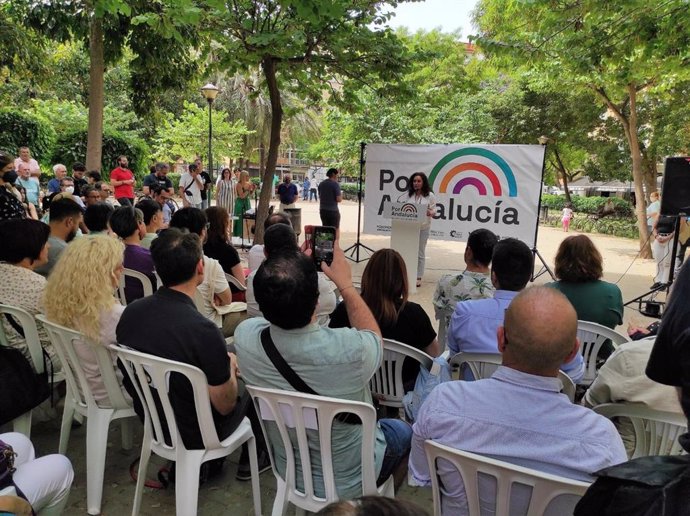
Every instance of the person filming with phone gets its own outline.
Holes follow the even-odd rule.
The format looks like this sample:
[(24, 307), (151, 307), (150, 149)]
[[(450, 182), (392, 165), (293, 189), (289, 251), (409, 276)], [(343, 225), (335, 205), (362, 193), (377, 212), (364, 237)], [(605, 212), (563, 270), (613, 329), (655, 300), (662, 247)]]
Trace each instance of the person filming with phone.
[[(319, 267), (339, 289), (349, 317), (351, 328), (321, 328), (316, 321), (317, 300), (319, 296), (317, 270), (310, 248), (302, 252), (293, 250), (268, 256), (256, 272), (253, 281), (254, 292), (263, 317), (248, 318), (238, 326), (234, 335), (239, 366), (246, 384), (261, 387), (296, 391), (292, 385), (306, 384), (309, 393), (355, 401), (373, 403), (368, 382), (380, 365), (383, 351), (380, 329), (372, 313), (353, 285), (350, 267), (336, 239), (330, 265), (325, 258)], [(331, 439), (336, 486), (340, 499), (361, 495), (361, 456), (362, 426), (337, 420), (333, 424)], [(395, 419), (381, 419), (376, 426), (375, 461), (379, 483), (393, 475), (398, 486), (406, 477), (412, 430), (406, 422)], [(286, 456), (277, 427), (269, 422), (266, 427), (267, 437), (275, 451), (276, 467), (284, 476)], [(313, 462), (312, 468), (317, 496), (325, 496), (321, 463)], [(319, 438), (311, 436), (314, 455), (318, 456)], [(298, 489), (302, 489), (302, 476), (297, 476)]]

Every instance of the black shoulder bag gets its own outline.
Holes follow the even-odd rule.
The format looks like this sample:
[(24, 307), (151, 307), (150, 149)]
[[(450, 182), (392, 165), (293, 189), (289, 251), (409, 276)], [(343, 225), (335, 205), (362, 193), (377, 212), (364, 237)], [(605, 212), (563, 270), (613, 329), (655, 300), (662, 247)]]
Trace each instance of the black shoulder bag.
[[(270, 328), (265, 328), (261, 333), (261, 341), (264, 350), (274, 366), (287, 382), (298, 392), (314, 395), (320, 395), (306, 384), (284, 359), (277, 349), (270, 335)], [(352, 425), (361, 425), (361, 420), (356, 414), (348, 413), (340, 413), (334, 418), (340, 422)]]
[[(36, 373), (30, 363), (20, 350), (0, 345), (0, 425), (7, 423), (34, 408), (47, 399), (52, 394), (48, 378), (47, 368), (44, 368), (44, 373)], [(7, 319), (15, 330), (24, 338), (24, 332), (20, 325), (9, 314), (5, 314)], [(44, 350), (44, 363), (46, 359), (46, 354)]]

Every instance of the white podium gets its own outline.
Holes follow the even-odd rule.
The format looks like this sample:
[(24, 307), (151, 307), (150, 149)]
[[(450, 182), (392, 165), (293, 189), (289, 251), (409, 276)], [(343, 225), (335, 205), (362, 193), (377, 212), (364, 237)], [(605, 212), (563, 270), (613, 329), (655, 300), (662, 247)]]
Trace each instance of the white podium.
[(400, 253), (406, 265), (408, 281), (409, 292), (414, 294), (417, 290), (416, 283), (420, 233), (421, 227), (426, 219), (426, 206), (412, 203), (398, 203), (384, 202), (383, 217), (391, 220), (391, 248)]

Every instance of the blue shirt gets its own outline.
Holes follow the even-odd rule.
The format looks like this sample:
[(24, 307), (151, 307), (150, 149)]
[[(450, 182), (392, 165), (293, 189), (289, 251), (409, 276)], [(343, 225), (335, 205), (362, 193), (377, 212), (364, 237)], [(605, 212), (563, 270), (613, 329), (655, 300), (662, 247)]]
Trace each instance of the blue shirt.
[(49, 192), (51, 193), (55, 193), (60, 191), (60, 180), (56, 178), (52, 178), (48, 183), (47, 187)]
[[(585, 481), (592, 481), (591, 474), (599, 469), (626, 461), (627, 457), (622, 441), (613, 424), (607, 419), (584, 407), (571, 403), (566, 395), (559, 393), (562, 385), (558, 378), (537, 376), (500, 366), (491, 378), (472, 382), (454, 381), (441, 384), (433, 390), (422, 406), (415, 424), (409, 466), (413, 481), (419, 485), (430, 485), (431, 480), (424, 450), (424, 441), (430, 439), (445, 445), (549, 473)], [(442, 510), (443, 515), (457, 515), (468, 514), (464, 486), (458, 473), (448, 464), (440, 461), (440, 479), (443, 485)], [(529, 490), (513, 499), (512, 509), (529, 501)], [(480, 490), (494, 489), (489, 481), (483, 484), (480, 479)], [(524, 514), (525, 510), (511, 510), (511, 514)]]
[(452, 353), (464, 352), (481, 353), (498, 353), (497, 334), (498, 327), (503, 325), (505, 311), (513, 299), (519, 292), (500, 290), (496, 290), (493, 298), (476, 300), (470, 300), (457, 303), (455, 310), (452, 315), (448, 333), (448, 346)]
[(38, 182), (31, 179), (25, 180), (21, 178), (18, 178), (17, 181), (26, 191), (26, 199), (28, 203), (38, 206), (39, 202), (40, 192), (40, 186)]

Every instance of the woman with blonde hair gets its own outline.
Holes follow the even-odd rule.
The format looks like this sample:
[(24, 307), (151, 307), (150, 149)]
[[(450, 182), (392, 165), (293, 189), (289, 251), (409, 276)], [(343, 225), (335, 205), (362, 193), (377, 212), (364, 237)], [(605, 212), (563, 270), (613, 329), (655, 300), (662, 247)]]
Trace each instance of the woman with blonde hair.
[[(98, 235), (76, 239), (63, 251), (48, 280), (43, 300), (46, 317), (53, 322), (77, 330), (85, 336), (86, 341), (75, 342), (75, 348), (96, 400), (100, 404), (107, 405), (109, 401), (98, 367), (96, 357), (90, 346), (106, 346), (116, 343), (116, 328), (125, 307), (118, 302), (114, 295), (115, 289), (119, 283), (123, 268), (124, 246), (119, 240), (103, 235)], [(115, 373), (121, 378), (119, 371), (115, 364), (115, 355), (111, 352)]]
[(243, 217), (246, 211), (250, 209), (250, 194), (254, 191), (255, 187), (250, 181), (248, 172), (243, 170), (240, 174), (240, 178), (238, 183), (235, 187), (235, 192), (236, 194), (234, 212), (235, 219), (234, 223), (233, 236), (242, 237), (243, 233)]

